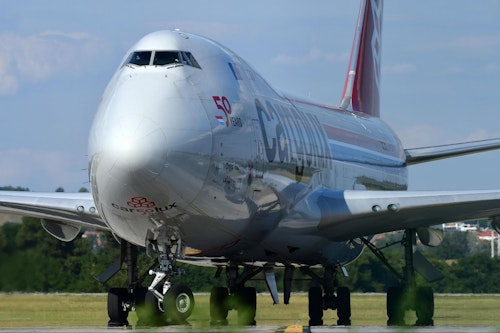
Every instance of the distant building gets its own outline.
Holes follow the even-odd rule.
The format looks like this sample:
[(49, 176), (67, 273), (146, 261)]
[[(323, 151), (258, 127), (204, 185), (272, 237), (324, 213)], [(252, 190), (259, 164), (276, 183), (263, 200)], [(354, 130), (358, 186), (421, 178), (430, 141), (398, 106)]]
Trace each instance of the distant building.
[(95, 249), (101, 248), (103, 245), (103, 237), (102, 239), (103, 234), (102, 232), (93, 230), (88, 230), (84, 232), (81, 237), (83, 238), (90, 239), (90, 240), (92, 243), (92, 247)]
[(483, 231), (477, 231), (476, 234), (480, 240), (487, 241), (496, 240), (499, 236), (499, 235), (496, 231), (492, 230), (487, 230)]
[(451, 223), (443, 224), (443, 231), (447, 232), (448, 231), (458, 231), (463, 232), (476, 231), (479, 229), (478, 225), (472, 222), (458, 222), (454, 223)]

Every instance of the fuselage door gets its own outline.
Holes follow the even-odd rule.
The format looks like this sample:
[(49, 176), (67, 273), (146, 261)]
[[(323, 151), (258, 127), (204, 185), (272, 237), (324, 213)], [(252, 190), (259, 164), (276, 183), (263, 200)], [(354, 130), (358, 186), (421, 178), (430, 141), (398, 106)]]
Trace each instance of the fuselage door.
[(253, 178), (263, 178), (264, 168), (264, 148), (260, 126), (259, 119), (252, 119), (252, 132), (253, 138), (255, 142), (255, 150), (253, 160)]

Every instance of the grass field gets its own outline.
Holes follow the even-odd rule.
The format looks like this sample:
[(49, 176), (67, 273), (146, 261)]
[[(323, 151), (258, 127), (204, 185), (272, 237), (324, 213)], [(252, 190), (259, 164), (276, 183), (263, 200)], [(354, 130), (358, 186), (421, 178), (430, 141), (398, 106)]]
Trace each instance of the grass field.
[[(107, 326), (106, 295), (98, 294), (0, 294), (0, 328), (31, 327), (86, 327)], [(463, 295), (457, 296), (435, 295), (435, 326), (500, 326), (500, 318), (497, 313), (500, 308), (500, 295)], [(300, 320), (302, 324), (307, 325), (308, 321), (307, 294), (292, 295), (291, 304), (287, 305), (272, 305), (270, 295), (258, 295), (257, 319), (257, 325), (287, 326), (295, 323)], [(385, 296), (381, 294), (353, 294), (351, 299), (352, 307), (352, 326), (386, 326), (385, 303)], [(189, 321), (193, 327), (203, 327), (209, 324), (209, 298), (207, 294), (195, 295), (196, 306), (195, 310)], [(335, 325), (337, 319), (334, 311), (325, 311), (324, 319), (325, 325)], [(228, 319), (230, 324), (235, 324), (237, 320), (236, 311), (231, 311)], [(134, 312), (129, 315), (130, 324), (134, 325), (137, 319)], [(409, 311), (406, 318), (408, 323), (414, 323), (414, 316)]]

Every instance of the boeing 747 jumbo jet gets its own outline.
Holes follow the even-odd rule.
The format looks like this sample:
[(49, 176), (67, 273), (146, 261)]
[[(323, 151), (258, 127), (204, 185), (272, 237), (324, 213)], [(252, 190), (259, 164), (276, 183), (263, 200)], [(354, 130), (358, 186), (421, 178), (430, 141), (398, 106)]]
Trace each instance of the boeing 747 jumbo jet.
[[(171, 284), (171, 278), (181, 273), (177, 262), (216, 266), (219, 277), (224, 271), (227, 285), (214, 286), (210, 295), (211, 324), (226, 325), (229, 310), (237, 310), (240, 325), (255, 325), (256, 291), (245, 282), (262, 272), (274, 303), (279, 302), (274, 269), (284, 268), (284, 304), (289, 302), (294, 271), (298, 270), (310, 276), (313, 282), (308, 294), (310, 325), (323, 325), (323, 310), (332, 309), (337, 311), (339, 325), (351, 325), (350, 290), (337, 284), (337, 274), (346, 273), (345, 266), (357, 258), (366, 246), (391, 267), (371, 241), (373, 235), (402, 229), (405, 260), (404, 273), (392, 268), (402, 283), (387, 291), (388, 325), (402, 325), (405, 310), (415, 309), (418, 325), (433, 325), (433, 289), (416, 285), (413, 272), (418, 271), (430, 280), (439, 279), (439, 273), (413, 248), (417, 238), (424, 244), (436, 246), (443, 235), (430, 226), (453, 221), (491, 217), (493, 227), (499, 229), (500, 191), (407, 191), (407, 167), (419, 163), (500, 148), (500, 139), (418, 149), (405, 149), (396, 135), (379, 117), (379, 100), (382, 18), (382, 0), (364, 0), (361, 5), (350, 61), (339, 106), (328, 106), (280, 93), (274, 89), (239, 56), (212, 40), (177, 30), (154, 32), (140, 39), (127, 53), (103, 94), (89, 137), (89, 178), (93, 194), (0, 192), (0, 212), (39, 217), (46, 232), (63, 241), (72, 241), (84, 226), (111, 231), (122, 246), (122, 257), (98, 278), (104, 283), (125, 264), (128, 271), (128, 286), (110, 289), (108, 295), (109, 326), (128, 325), (128, 312), (137, 309), (139, 322), (146, 325), (183, 324), (190, 315), (196, 302), (188, 286)], [(148, 255), (157, 258), (156, 265), (149, 272), (155, 279), (145, 288), (136, 262), (139, 247), (144, 247)]]

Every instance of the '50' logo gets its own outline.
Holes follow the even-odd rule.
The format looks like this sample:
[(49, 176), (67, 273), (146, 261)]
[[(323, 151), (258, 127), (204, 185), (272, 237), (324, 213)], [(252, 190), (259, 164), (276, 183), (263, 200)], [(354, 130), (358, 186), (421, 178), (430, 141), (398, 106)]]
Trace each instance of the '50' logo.
[(231, 105), (227, 97), (223, 96), (212, 96), (213, 99), (218, 109), (224, 112), (226, 119), (225, 123), (227, 128), (229, 125), (229, 115), (230, 115), (232, 111), (231, 109)]

